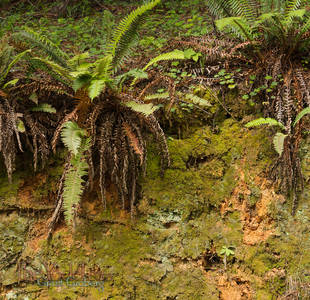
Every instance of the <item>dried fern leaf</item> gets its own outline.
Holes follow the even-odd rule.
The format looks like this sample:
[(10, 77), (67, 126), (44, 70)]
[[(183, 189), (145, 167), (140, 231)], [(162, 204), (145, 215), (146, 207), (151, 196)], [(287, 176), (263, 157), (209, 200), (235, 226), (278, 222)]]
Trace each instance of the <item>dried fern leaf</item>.
[(132, 131), (130, 126), (125, 121), (122, 125), (131, 146), (134, 150), (137, 155), (139, 156), (140, 160), (140, 165), (142, 165), (144, 152), (143, 153), (143, 149), (141, 146), (137, 137)]

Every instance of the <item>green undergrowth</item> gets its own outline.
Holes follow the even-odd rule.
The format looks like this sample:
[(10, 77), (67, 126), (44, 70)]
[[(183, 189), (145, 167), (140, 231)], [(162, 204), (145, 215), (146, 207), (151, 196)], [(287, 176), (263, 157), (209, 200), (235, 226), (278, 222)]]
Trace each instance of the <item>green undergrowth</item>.
[[(29, 27), (46, 36), (66, 51), (81, 52), (89, 51), (91, 55), (95, 56), (101, 54), (105, 45), (106, 34), (113, 22), (113, 17), (110, 16), (111, 12), (115, 17), (116, 23), (122, 16), (127, 14), (132, 10), (138, 6), (137, 2), (131, 3), (120, 1), (107, 3), (102, 7), (85, 0), (69, 6), (67, 12), (63, 15), (57, 16), (54, 11), (57, 6), (61, 6), (60, 1), (50, 2), (40, 8), (40, 5), (35, 6), (29, 3), (23, 3), (9, 11), (3, 10), (0, 13), (0, 38), (4, 35), (20, 30), (25, 26)], [(146, 22), (143, 27), (139, 46), (143, 51), (147, 50), (153, 53), (166, 45), (169, 37), (182, 36), (199, 36), (206, 33), (210, 30), (210, 26), (203, 12), (205, 6), (202, 0), (183, 1), (176, 7), (174, 1), (166, 1), (158, 7)], [(105, 10), (110, 11), (110, 13), (105, 12)]]

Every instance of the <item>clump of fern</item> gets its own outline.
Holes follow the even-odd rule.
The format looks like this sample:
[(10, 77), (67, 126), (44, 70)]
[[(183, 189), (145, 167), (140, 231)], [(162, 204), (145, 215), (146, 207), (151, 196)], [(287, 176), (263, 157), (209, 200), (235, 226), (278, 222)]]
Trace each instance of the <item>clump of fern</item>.
[[(133, 79), (132, 86), (137, 80), (148, 78), (147, 69), (154, 63), (164, 60), (184, 58), (180, 53), (172, 52), (155, 58), (143, 69), (134, 69), (122, 74), (121, 70), (130, 54), (132, 47), (137, 39), (137, 32), (148, 12), (161, 1), (153, 0), (144, 3), (122, 20), (112, 33), (102, 57), (94, 61), (86, 52), (70, 58), (46, 38), (39, 35), (28, 29), (14, 35), (14, 40), (23, 40), (23, 46), (36, 46), (29, 60), (30, 64), (37, 63), (46, 67), (55, 79), (60, 78), (61, 83), (72, 89), (74, 99), (71, 103), (71, 108), (58, 123), (51, 142), (52, 147), (55, 152), (60, 134), (64, 143), (70, 151), (63, 175), (59, 183), (56, 208), (50, 224), (50, 233), (59, 217), (63, 205), (67, 221), (71, 222), (79, 200), (86, 186), (90, 188), (98, 187), (102, 200), (103, 206), (107, 207), (106, 194), (108, 185), (112, 183), (117, 187), (120, 202), (123, 209), (129, 209), (133, 216), (137, 195), (137, 181), (139, 174), (144, 173), (146, 169), (146, 140), (149, 131), (153, 134), (160, 149), (162, 171), (170, 164), (165, 135), (153, 113), (159, 108), (150, 103), (146, 104), (130, 92), (130, 86), (124, 88), (129, 78)], [(81, 141), (87, 140), (82, 148), (73, 148), (74, 142), (70, 146), (69, 141), (74, 137)]]
[(261, 0), (245, 1), (238, 0), (222, 1), (212, 0), (207, 3), (210, 12), (216, 20), (215, 22), (217, 29), (236, 41), (234, 49), (239, 48), (240, 55), (248, 62), (246, 74), (243, 74), (243, 84), (238, 85), (244, 94), (243, 98), (252, 100), (263, 108), (265, 117), (275, 119), (278, 124), (282, 124), (287, 135), (283, 144), (284, 136), (278, 134), (276, 139), (283, 148), (283, 153), (276, 163), (272, 173), (275, 180), (280, 180), (281, 191), (288, 193), (295, 192), (302, 183), (302, 177), (298, 153), (304, 123), (299, 123), (297, 127), (292, 126), (295, 117), (310, 106), (310, 97), (309, 90), (310, 84), (307, 70), (303, 64), (303, 57), (310, 55), (310, 41), (309, 37), (310, 23), (310, 16), (306, 1), (300, 0), (276, 1)]
[[(273, 142), (274, 148), (278, 154), (280, 159), (282, 159), (284, 163), (284, 167), (282, 169), (283, 175), (282, 179), (283, 184), (289, 185), (296, 180), (296, 184), (293, 185), (294, 189), (291, 194), (293, 198), (292, 215), (295, 214), (298, 202), (297, 193), (298, 184), (296, 176), (294, 179), (294, 174), (299, 174), (300, 184), (301, 191), (303, 188), (303, 180), (302, 175), (300, 172), (300, 160), (298, 155), (292, 156), (290, 152), (292, 151), (292, 147), (284, 147), (288, 144), (294, 145), (297, 141), (294, 132), (296, 130), (298, 130), (298, 125), (302, 118), (309, 114), (310, 114), (310, 107), (307, 107), (300, 112), (296, 117), (292, 125), (292, 130), (288, 131), (286, 127), (280, 122), (275, 119), (271, 118), (261, 118), (248, 122), (245, 126), (249, 128), (256, 127), (264, 125), (271, 126), (275, 126), (285, 132), (277, 131), (273, 138)], [(300, 136), (297, 138), (300, 139)], [(293, 161), (291, 157), (293, 157)]]
[[(2, 154), (7, 172), (9, 181), (12, 181), (12, 174), (15, 168), (15, 161), (17, 152), (22, 152), (26, 149), (33, 152), (34, 169), (36, 170), (38, 162), (38, 156), (41, 156), (41, 160), (43, 164), (47, 157), (50, 149), (48, 139), (49, 134), (50, 122), (54, 118), (46, 116), (56, 112), (55, 108), (48, 103), (42, 102), (37, 93), (33, 90), (34, 86), (31, 86), (32, 94), (31, 93), (19, 100), (20, 95), (19, 90), (25, 92), (28, 90), (25, 85), (21, 86), (22, 77), (12, 79), (12, 70), (15, 69), (15, 71), (21, 69), (20, 61), (25, 62), (25, 59), (31, 50), (26, 50), (18, 54), (8, 43), (6, 39), (0, 41), (0, 153)], [(46, 100), (46, 95), (43, 96)]]

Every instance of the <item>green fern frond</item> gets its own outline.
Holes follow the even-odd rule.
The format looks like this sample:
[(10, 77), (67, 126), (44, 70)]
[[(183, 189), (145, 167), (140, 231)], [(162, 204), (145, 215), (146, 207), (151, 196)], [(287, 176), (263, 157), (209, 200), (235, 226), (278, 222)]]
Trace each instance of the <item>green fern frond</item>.
[(70, 70), (58, 64), (47, 59), (42, 58), (38, 57), (34, 57), (33, 60), (37, 60), (43, 63), (47, 66), (51, 68), (52, 71), (59, 75), (63, 77), (70, 82), (74, 81), (74, 77), (71, 75)]
[(195, 104), (201, 106), (207, 107), (211, 106), (211, 103), (208, 101), (196, 95), (192, 94), (186, 94), (185, 99), (186, 97), (186, 100), (190, 101)]
[(3, 73), (0, 74), (1, 75), (0, 78), (0, 87), (1, 85), (11, 69), (18, 61), (22, 59), (23, 56), (31, 51), (32, 50), (27, 50), (15, 56), (13, 60), (11, 61), (3, 72)]
[(143, 71), (147, 70), (152, 65), (161, 61), (174, 60), (180, 60), (185, 59), (185, 56), (183, 51), (178, 50), (174, 50), (174, 51), (166, 53), (161, 54), (154, 58), (150, 60), (150, 61), (143, 69)]
[(279, 13), (273, 12), (269, 12), (267, 13), (261, 14), (257, 19), (255, 23), (255, 27), (256, 26), (265, 22), (270, 21), (274, 21), (274, 19), (272, 19), (276, 16), (279, 16)]
[(40, 51), (44, 52), (46, 54), (54, 61), (59, 64), (63, 67), (67, 67), (67, 60), (69, 59), (68, 55), (64, 52), (57, 46), (45, 36), (38, 33), (29, 28), (25, 28), (25, 30), (19, 32), (12, 35), (12, 39), (17, 39), (24, 43), (25, 43), (31, 48), (35, 48), (35, 47)]
[(96, 80), (91, 80), (90, 84), (88, 88), (88, 94), (91, 100), (92, 100), (98, 96), (99, 96), (101, 92), (103, 92), (106, 86), (106, 80), (104, 79), (94, 79)]
[(114, 80), (115, 84), (118, 86), (120, 91), (122, 89), (122, 85), (124, 81), (130, 77), (132, 77), (134, 78), (133, 82), (134, 81), (138, 79), (147, 79), (148, 77), (148, 76), (147, 72), (146, 72), (141, 69), (133, 69), (129, 71), (116, 77)]
[(90, 56), (89, 52), (85, 52), (80, 54), (79, 54), (69, 59), (68, 59), (67, 63), (69, 67), (75, 68), (86, 62), (86, 61)]
[(146, 104), (144, 104), (138, 103), (134, 101), (129, 101), (131, 102), (127, 102), (123, 105), (125, 105), (135, 111), (143, 114), (147, 116), (152, 114), (159, 108), (158, 106), (154, 106), (152, 103)]
[(63, 142), (69, 150), (73, 155), (70, 162), (71, 166), (65, 177), (63, 196), (64, 201), (65, 217), (68, 224), (70, 224), (73, 218), (73, 209), (79, 202), (83, 192), (83, 182), (84, 184), (83, 176), (87, 175), (87, 171), (88, 167), (84, 153), (90, 148), (90, 138), (86, 138), (86, 131), (82, 129), (74, 122), (69, 121), (65, 123), (64, 127), (61, 133)]
[(222, 18), (231, 16), (230, 10), (229, 1), (225, 0), (210, 0), (206, 2), (206, 6), (207, 5), (210, 12), (213, 16)]
[(304, 34), (310, 30), (310, 17), (309, 17), (305, 19), (306, 21), (302, 28), (300, 30), (298, 36), (298, 38), (303, 36)]
[(5, 39), (1, 39), (3, 40), (0, 40), (0, 76), (3, 74), (12, 60), (12, 58), (14, 55), (14, 48), (9, 45)]
[(68, 224), (72, 223), (73, 217), (73, 207), (78, 204), (82, 195), (83, 191), (83, 183), (84, 181), (82, 177), (87, 175), (87, 171), (88, 167), (87, 163), (84, 161), (79, 161), (75, 160), (75, 163), (70, 169), (66, 175), (64, 184), (63, 197), (64, 202), (63, 202), (65, 218)]
[(280, 156), (282, 155), (284, 147), (284, 141), (287, 136), (288, 135), (286, 135), (282, 133), (278, 132), (278, 134), (277, 132), (273, 139), (273, 144), (275, 149), (279, 155)]
[(56, 113), (56, 109), (49, 104), (47, 103), (42, 103), (37, 106), (32, 108), (31, 111), (40, 112), (52, 113)]
[(236, 35), (243, 40), (253, 41), (255, 37), (255, 36), (251, 28), (251, 27), (243, 17), (227, 17), (229, 18), (225, 18), (217, 20), (216, 23), (217, 28), (222, 31), (223, 30), (227, 27)]
[(124, 58), (128, 52), (133, 42), (137, 36), (137, 32), (146, 13), (153, 9), (156, 5), (160, 3), (160, 0), (152, 0), (139, 7), (122, 20), (119, 24), (115, 30), (112, 35), (112, 39), (107, 48), (107, 54), (112, 56), (113, 60), (112, 65), (115, 70)]
[(3, 85), (3, 89), (4, 89), (9, 86), (13, 86), (17, 84), (16, 83), (20, 80), (16, 78), (16, 79), (11, 80), (7, 82)]
[(72, 85), (72, 87), (75, 92), (80, 89), (84, 87), (89, 85), (91, 81), (92, 77), (91, 74), (79, 74), (81, 75), (76, 78), (75, 79)]
[(272, 118), (258, 118), (258, 119), (248, 122), (245, 126), (248, 128), (253, 127), (257, 127), (263, 125), (274, 126), (278, 126), (282, 129), (285, 129), (285, 126), (280, 122)]
[(257, 4), (256, 2), (252, 2), (248, 0), (229, 0), (230, 8), (234, 16), (239, 16), (243, 17), (249, 22), (253, 22), (256, 18), (256, 13), (257, 15), (256, 8)]
[(146, 100), (163, 99), (165, 99), (169, 98), (169, 93), (167, 92), (163, 92), (165, 93), (157, 93), (148, 95), (145, 97), (143, 98)]
[(302, 3), (302, 0), (288, 0), (287, 3), (285, 10), (285, 15), (288, 19), (290, 13), (291, 13), (299, 8)]
[(299, 122), (301, 118), (303, 118), (306, 114), (310, 114), (310, 107), (308, 107), (304, 109), (297, 115), (295, 120), (293, 124), (293, 127)]
[(61, 132), (61, 137), (63, 142), (68, 149), (75, 155), (77, 155), (80, 147), (82, 143), (82, 139), (86, 136), (86, 131), (78, 126), (76, 122), (69, 121), (65, 123)]

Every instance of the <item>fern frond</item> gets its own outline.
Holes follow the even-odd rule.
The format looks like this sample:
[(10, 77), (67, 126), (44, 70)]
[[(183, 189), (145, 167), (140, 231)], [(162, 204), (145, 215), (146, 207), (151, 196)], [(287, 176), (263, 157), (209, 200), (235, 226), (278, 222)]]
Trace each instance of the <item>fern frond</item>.
[(152, 114), (159, 108), (158, 106), (154, 106), (152, 103), (146, 104), (144, 104), (138, 103), (134, 101), (129, 101), (131, 102), (127, 102), (123, 105), (125, 105), (133, 110), (137, 112), (142, 113), (147, 116)]
[(284, 141), (287, 136), (287, 135), (284, 134), (280, 132), (276, 133), (276, 134), (273, 139), (273, 144), (275, 149), (279, 155), (280, 156), (282, 155), (284, 147)]
[(300, 30), (298, 34), (298, 38), (303, 36), (304, 34), (310, 30), (310, 18), (309, 16), (306, 20), (305, 24), (303, 26)]
[(186, 100), (190, 101), (195, 104), (201, 106), (211, 106), (211, 103), (208, 101), (196, 95), (192, 94), (186, 94), (185, 99), (186, 97)]
[(95, 80), (91, 80), (90, 84), (88, 88), (88, 94), (91, 100), (92, 100), (98, 96), (99, 96), (101, 92), (103, 92), (106, 86), (106, 81), (108, 80), (103, 79), (97, 80), (96, 78)]
[(137, 35), (137, 31), (146, 13), (155, 7), (161, 0), (152, 0), (139, 7), (122, 20), (119, 24), (115, 30), (112, 35), (112, 39), (107, 48), (107, 54), (112, 56), (113, 60), (112, 65), (115, 70), (121, 62), (130, 48)]
[(77, 123), (70, 121), (69, 121), (65, 123), (61, 132), (61, 137), (63, 142), (68, 149), (75, 155), (77, 155), (82, 142), (82, 138), (86, 136), (86, 132), (77, 125)]
[(3, 82), (5, 78), (8, 74), (12, 67), (21, 59), (22, 59), (23, 56), (31, 51), (32, 50), (27, 50), (15, 56), (14, 58), (9, 64), (3, 72), (3, 73), (0, 74), (1, 75), (0, 78), (0, 87)]
[(99, 78), (108, 78), (111, 76), (112, 72), (112, 56), (108, 55), (98, 60), (95, 64), (96, 68), (95, 69), (94, 76), (96, 76)]
[(304, 109), (297, 115), (295, 120), (293, 124), (293, 127), (295, 127), (295, 126), (300, 120), (302, 118), (307, 114), (310, 114), (310, 107), (308, 107)]
[(63, 142), (69, 150), (73, 155), (70, 161), (70, 168), (66, 174), (64, 183), (63, 196), (66, 220), (69, 225), (73, 218), (73, 209), (79, 202), (83, 192), (83, 182), (84, 184), (83, 176), (86, 176), (88, 167), (84, 153), (89, 150), (91, 142), (91, 138), (86, 138), (86, 131), (80, 128), (76, 123), (70, 121), (65, 123), (64, 127), (61, 133)]
[(37, 106), (32, 108), (31, 111), (40, 112), (52, 113), (56, 113), (56, 109), (49, 104), (47, 103), (42, 103)]
[(287, 3), (285, 10), (285, 14), (286, 18), (288, 18), (290, 14), (291, 13), (299, 8), (302, 2), (302, 0), (288, 0)]
[(227, 17), (229, 18), (225, 18), (217, 20), (216, 23), (217, 28), (221, 31), (225, 29), (227, 27), (236, 35), (243, 40), (247, 40), (251, 42), (255, 37), (251, 28), (246, 19), (242, 17)]
[(230, 17), (231, 15), (230, 10), (229, 1), (225, 0), (210, 0), (206, 2), (206, 6), (207, 5), (210, 12), (213, 16), (222, 18), (225, 17)]
[(82, 73), (76, 78), (75, 79), (72, 85), (72, 87), (75, 92), (80, 89), (88, 85), (90, 85), (89, 84), (91, 80), (92, 79), (91, 74), (86, 74)]
[(245, 18), (248, 22), (253, 22), (256, 18), (256, 9), (257, 3), (255, 2), (251, 2), (248, 0), (229, 0), (230, 8), (234, 16), (241, 16)]
[(163, 92), (165, 93), (157, 93), (148, 95), (145, 97), (143, 98), (146, 100), (163, 99), (165, 99), (169, 98), (169, 93), (167, 92)]
[(0, 41), (0, 76), (5, 72), (8, 66), (12, 60), (12, 58), (14, 54), (14, 48), (9, 45), (5, 39), (1, 40)]
[(53, 72), (54, 72), (59, 75), (65, 77), (65, 79), (71, 82), (74, 81), (74, 77), (73, 77), (68, 69), (59, 65), (56, 63), (49, 60), (38, 57), (34, 57), (33, 60), (37, 60), (43, 63), (47, 66), (51, 68)]
[(143, 71), (147, 70), (152, 65), (161, 61), (174, 60), (180, 60), (185, 59), (185, 56), (183, 51), (178, 50), (174, 50), (174, 51), (166, 53), (161, 54), (154, 58), (150, 60), (150, 61), (143, 69)]
[(87, 60), (90, 56), (89, 52), (85, 52), (80, 54), (79, 54), (69, 59), (68, 59), (67, 63), (69, 67), (75, 68), (80, 65), (86, 62), (86, 58)]
[(20, 80), (16, 78), (16, 79), (11, 80), (7, 82), (3, 85), (3, 89), (4, 89), (9, 86), (15, 86), (16, 84), (16, 83)]
[(258, 119), (248, 122), (245, 126), (248, 128), (253, 127), (257, 127), (263, 125), (274, 126), (278, 126), (282, 129), (285, 129), (285, 126), (283, 124), (272, 118), (258, 118)]
[(72, 166), (66, 175), (64, 183), (63, 197), (64, 201), (63, 204), (65, 217), (68, 224), (72, 223), (73, 215), (73, 207), (79, 203), (81, 196), (83, 192), (83, 187), (82, 185), (84, 181), (82, 178), (83, 176), (87, 175), (87, 171), (88, 167), (87, 163), (84, 161), (76, 161), (75, 166)]
[(36, 47), (39, 50), (43, 52), (49, 56), (52, 60), (59, 64), (63, 67), (67, 67), (67, 60), (69, 59), (68, 55), (64, 52), (57, 46), (45, 36), (38, 33), (29, 28), (25, 28), (25, 30), (16, 33), (12, 35), (12, 38), (15, 39), (19, 40), (24, 43), (26, 43), (29, 47), (34, 48)]
[(140, 160), (140, 163), (142, 166), (144, 153), (143, 149), (143, 145), (142, 147), (141, 145), (138, 138), (133, 132), (129, 124), (125, 122), (122, 125), (128, 139), (130, 146), (134, 149), (135, 153), (139, 156)]

